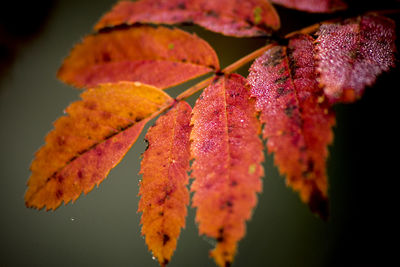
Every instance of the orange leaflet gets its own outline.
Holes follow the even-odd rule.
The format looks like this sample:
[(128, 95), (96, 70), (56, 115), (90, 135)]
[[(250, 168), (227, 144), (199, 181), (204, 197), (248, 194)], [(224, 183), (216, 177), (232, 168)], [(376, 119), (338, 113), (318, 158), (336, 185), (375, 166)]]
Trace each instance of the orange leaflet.
[(217, 240), (217, 246), (210, 254), (220, 266), (227, 266), (232, 262), (237, 249), (237, 242), (245, 235), (245, 221), (251, 217), (251, 212), (257, 201), (256, 192), (261, 192), (262, 186), (260, 178), (263, 174), (263, 169), (261, 164), (263, 160), (262, 143), (258, 136), (260, 132), (260, 124), (256, 116), (253, 99), (249, 99), (250, 95), (250, 89), (246, 79), (234, 73), (228, 76), (217, 77), (211, 85), (207, 87), (197, 101), (193, 111), (192, 123), (193, 127), (191, 135), (191, 150), (194, 161), (192, 165), (192, 175), (195, 179), (190, 190), (194, 191), (193, 206), (197, 208), (196, 220), (199, 224), (199, 232)]
[(267, 145), (269, 152), (276, 154), (274, 160), (281, 173), (287, 176), (287, 184), (300, 193), (301, 199), (310, 206), (311, 210), (318, 213), (323, 219), (328, 217), (327, 183), (325, 162), (328, 154), (327, 145), (332, 142), (333, 136), (331, 129), (335, 122), (334, 116), (316, 80), (313, 53), (313, 39), (307, 35), (297, 35), (290, 40), (288, 47), (276, 46), (257, 59), (251, 67), (248, 79), (252, 87), (252, 94), (256, 99), (256, 109), (261, 112), (260, 120), (265, 124), (263, 136), (268, 139)]
[(140, 186), (140, 193), (141, 197), (138, 211), (142, 213), (141, 223), (142, 225), (142, 234), (145, 235), (147, 245), (162, 266), (164, 266), (169, 262), (176, 247), (181, 228), (185, 226), (185, 219), (187, 212), (186, 206), (189, 204), (189, 193), (187, 188), (190, 153), (189, 135), (191, 128), (190, 124), (191, 108), (186, 102), (179, 102), (165, 115), (160, 117), (152, 128), (151, 127), (146, 135), (148, 143), (148, 148), (143, 155), (140, 172), (143, 176)]
[(347, 8), (347, 4), (341, 0), (271, 0), (272, 3), (274, 3), (282, 5), (286, 7), (300, 10), (309, 12), (322, 13), (329, 13), (334, 12), (338, 10), (342, 10)]
[(325, 92), (331, 102), (351, 102), (361, 97), (366, 85), (372, 85), (379, 74), (383, 71), (388, 71), (390, 67), (394, 67), (395, 35), (395, 25), (393, 21), (387, 18), (379, 16), (369, 15), (347, 20), (339, 24), (323, 24), (317, 33), (316, 46), (317, 70), (319, 73), (319, 81)]
[(32, 174), (28, 182), (28, 189), (25, 195), (26, 206), (40, 209), (46, 206), (47, 210), (56, 208), (63, 202), (67, 204), (70, 200), (75, 201), (83, 191), (86, 195), (95, 185), (99, 185), (113, 167), (117, 165), (131, 146), (135, 142), (143, 127), (151, 115), (173, 101), (167, 94), (157, 88), (139, 83), (122, 82), (115, 84), (105, 84), (81, 94), (82, 100), (73, 103), (65, 110), (69, 115), (59, 118), (54, 124), (55, 129), (48, 134), (45, 140), (46, 144), (37, 152), (31, 167)]
[(270, 33), (274, 30), (279, 29), (280, 25), (279, 17), (272, 5), (267, 0), (220, 0), (216, 1), (204, 0), (142, 0), (135, 2), (123, 1), (119, 2), (116, 6), (99, 21), (95, 28), (97, 30), (107, 27), (111, 27), (123, 24), (127, 24), (131, 25), (138, 22), (143, 23), (169, 24), (184, 23), (195, 23), (209, 30), (227, 35), (239, 37), (254, 36), (262, 36)]
[(163, 27), (139, 26), (115, 29), (111, 31), (99, 33), (87, 36), (80, 44), (76, 45), (64, 62), (58, 73), (58, 78), (77, 87), (91, 87), (100, 83), (124, 81), (137, 81), (155, 86), (161, 89), (173, 86), (212, 71), (219, 69), (219, 63), (215, 52), (208, 43), (196, 36), (178, 29), (171, 29)]

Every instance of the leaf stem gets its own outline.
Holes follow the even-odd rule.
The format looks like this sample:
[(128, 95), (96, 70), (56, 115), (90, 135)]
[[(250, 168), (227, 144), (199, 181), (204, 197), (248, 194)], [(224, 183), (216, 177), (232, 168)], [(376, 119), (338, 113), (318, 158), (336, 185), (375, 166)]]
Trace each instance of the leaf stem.
[(183, 100), (189, 97), (202, 89), (206, 87), (211, 83), (215, 76), (215, 75), (212, 76), (200, 82), (186, 90), (176, 97), (176, 100), (179, 101)]
[(220, 72), (227, 74), (228, 74), (233, 72), (242, 66), (251, 61), (262, 55), (263, 53), (272, 48), (272, 47), (277, 45), (276, 43), (272, 43), (258, 49), (247, 55), (238, 60), (225, 68)]
[[(238, 60), (220, 71), (220, 73), (224, 74), (228, 74), (233, 72), (244, 65), (260, 56), (266, 51), (270, 49), (274, 46), (276, 45), (276, 43), (272, 43), (258, 49), (247, 55)], [(179, 101), (183, 100), (189, 97), (211, 84), (212, 80), (217, 76), (215, 75), (212, 76), (200, 82), (186, 90), (176, 97), (176, 100)]]

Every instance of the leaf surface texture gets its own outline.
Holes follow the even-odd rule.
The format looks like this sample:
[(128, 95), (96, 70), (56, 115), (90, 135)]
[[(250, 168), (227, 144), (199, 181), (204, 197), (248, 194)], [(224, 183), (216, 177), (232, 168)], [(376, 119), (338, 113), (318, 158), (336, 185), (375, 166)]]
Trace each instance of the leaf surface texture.
[(384, 71), (388, 71), (390, 67), (394, 67), (395, 37), (395, 26), (393, 21), (387, 18), (379, 16), (369, 15), (347, 20), (342, 23), (330, 24), (322, 24), (317, 34), (316, 44), (317, 70), (319, 73), (319, 81), (329, 99), (333, 102), (352, 102), (362, 96), (365, 86), (372, 85), (378, 75)]
[(189, 193), (187, 189), (190, 153), (190, 148), (189, 137), (191, 128), (190, 124), (191, 110), (190, 105), (185, 102), (179, 102), (166, 114), (160, 117), (154, 126), (150, 128), (146, 136), (148, 147), (144, 153), (140, 172), (143, 176), (140, 185), (140, 199), (138, 212), (142, 212), (141, 222), (142, 226), (142, 235), (144, 235), (149, 249), (158, 260), (161, 266), (165, 266), (170, 260), (176, 246), (180, 231), (185, 225), (185, 219), (187, 212), (187, 206), (189, 202)]
[(193, 129), (190, 137), (192, 141), (191, 151), (194, 161), (192, 165), (192, 175), (195, 179), (190, 190), (194, 191), (193, 206), (197, 208), (196, 215), (196, 221), (199, 225), (199, 233), (216, 239), (217, 244), (211, 255), (219, 266), (228, 266), (233, 260), (237, 247), (237, 242), (245, 235), (245, 223), (251, 216), (251, 212), (257, 201), (256, 193), (261, 191), (262, 187), (261, 178), (263, 171), (261, 163), (263, 159), (263, 147), (258, 135), (260, 131), (260, 124), (257, 118), (253, 100), (249, 100), (250, 92), (246, 79), (236, 74), (222, 76), (216, 79), (213, 84), (206, 88), (197, 101), (193, 111), (192, 121)]
[(300, 193), (301, 199), (310, 206), (311, 210), (318, 213), (325, 219), (328, 215), (327, 183), (325, 162), (328, 154), (327, 145), (331, 143), (333, 136), (331, 128), (334, 124), (334, 116), (327, 101), (317, 83), (313, 55), (313, 39), (307, 35), (299, 35), (292, 38), (289, 42), (288, 47), (276, 46), (269, 50), (255, 61), (251, 67), (248, 79), (252, 87), (252, 96), (256, 97), (256, 109), (261, 112), (260, 117), (261, 122), (264, 123), (263, 136), (267, 141), (268, 152), (274, 153), (274, 160), (281, 173), (286, 175), (287, 184)]
[(123, 1), (119, 2), (114, 8), (101, 19), (95, 27), (98, 30), (102, 28), (115, 26), (123, 24), (146, 23), (154, 23), (158, 24), (195, 23), (209, 30), (231, 36), (241, 37), (258, 36), (266, 35), (272, 31), (279, 29), (280, 25), (279, 18), (274, 8), (268, 1), (262, 0), (220, 0), (216, 1), (204, 0), (142, 0), (137, 2)]
[(340, 0), (271, 0), (272, 4), (273, 3), (279, 4), (288, 8), (291, 8), (304, 11), (315, 13), (330, 13), (338, 10), (342, 10), (347, 8), (347, 4), (344, 1)]
[(73, 103), (65, 110), (68, 115), (58, 119), (54, 124), (55, 129), (48, 134), (45, 140), (45, 144), (36, 154), (31, 166), (32, 174), (28, 182), (28, 189), (25, 195), (25, 199), (27, 207), (55, 209), (63, 202), (67, 204), (70, 200), (75, 201), (83, 191), (86, 194), (102, 181), (113, 167), (118, 164), (125, 154), (136, 140), (146, 122), (150, 116), (172, 100), (167, 94), (157, 88), (138, 83), (122, 82), (115, 84), (105, 84), (96, 88), (90, 89), (81, 94), (82, 100)]
[(195, 35), (176, 29), (171, 29), (164, 27), (138, 26), (132, 27), (115, 29), (111, 31), (89, 35), (79, 44), (74, 47), (70, 54), (64, 61), (58, 72), (58, 78), (67, 83), (80, 88), (94, 86), (101, 83), (124, 81), (137, 81), (163, 89), (176, 85), (214, 70), (220, 69), (218, 59), (214, 51), (206, 42)]

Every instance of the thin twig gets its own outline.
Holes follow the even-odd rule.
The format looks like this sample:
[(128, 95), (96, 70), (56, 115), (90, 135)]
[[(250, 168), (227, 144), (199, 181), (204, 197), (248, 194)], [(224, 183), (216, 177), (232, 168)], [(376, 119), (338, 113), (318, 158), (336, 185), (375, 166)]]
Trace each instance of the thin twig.
[[(260, 48), (247, 55), (240, 59), (223, 69), (223, 70), (219, 72), (223, 74), (228, 74), (233, 72), (242, 66), (251, 61), (262, 55), (263, 53), (271, 48), (277, 44), (273, 43)], [(200, 82), (186, 90), (176, 97), (177, 102), (178, 101), (186, 99), (211, 84), (212, 80), (217, 76), (215, 75), (212, 76)]]
[(276, 43), (272, 43), (258, 49), (240, 59), (223, 69), (221, 72), (227, 74), (234, 72), (236, 70), (247, 63), (257, 58), (270, 49), (274, 46), (276, 46)]
[(177, 102), (178, 101), (183, 100), (189, 97), (199, 91), (206, 87), (211, 83), (215, 76), (216, 75), (214, 75), (200, 82), (186, 90), (176, 97)]

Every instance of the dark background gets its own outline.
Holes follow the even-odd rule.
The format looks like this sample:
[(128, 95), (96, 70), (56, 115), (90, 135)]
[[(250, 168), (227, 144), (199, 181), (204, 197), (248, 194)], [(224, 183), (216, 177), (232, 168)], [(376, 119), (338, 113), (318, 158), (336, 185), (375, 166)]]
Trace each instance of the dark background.
[[(0, 266), (157, 266), (140, 235), (139, 216), (136, 212), (138, 200), (139, 158), (145, 147), (142, 134), (133, 148), (102, 184), (86, 196), (82, 196), (75, 204), (60, 207), (54, 213), (25, 208), (23, 198), (26, 182), (30, 175), (29, 166), (35, 151), (43, 144), (46, 133), (52, 129), (52, 124), (72, 101), (78, 100), (80, 92), (56, 80), (56, 71), (73, 45), (92, 30), (92, 25), (115, 4), (113, 0), (89, 1), (43, 0), (39, 1), (8, 1), (2, 4), (0, 10), (0, 149)], [(356, 103), (336, 106), (337, 122), (334, 144), (330, 146), (328, 166), (331, 215), (329, 222), (324, 222), (312, 214), (291, 189), (286, 188), (284, 180), (273, 165), (273, 158), (266, 153), (264, 187), (252, 219), (247, 225), (247, 235), (240, 243), (234, 266), (387, 266), (391, 261), (398, 262), (396, 244), (398, 240), (398, 202), (399, 130), (399, 67), (380, 76), (374, 86), (367, 89), (363, 98)], [(169, 266), (216, 266), (207, 254), (213, 243), (199, 236), (194, 221), (194, 210), (190, 208), (186, 226), (181, 235), (177, 249)], [(375, 5), (361, 1), (352, 1), (351, 9), (344, 13), (329, 15), (314, 15), (277, 7), (282, 23), (282, 34), (325, 19), (358, 14), (366, 10), (375, 8), (390, 9), (399, 8), (399, 1), (378, 1)], [(264, 39), (241, 39), (225, 37), (191, 26), (184, 26), (185, 30), (194, 31), (212, 45), (218, 52), (222, 68), (266, 43)], [(196, 81), (192, 81), (168, 92), (174, 96)], [(239, 72), (245, 76), (249, 66), (245, 66)], [(390, 16), (399, 22), (398, 14)], [(189, 100), (194, 103), (196, 96)]]

